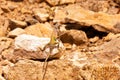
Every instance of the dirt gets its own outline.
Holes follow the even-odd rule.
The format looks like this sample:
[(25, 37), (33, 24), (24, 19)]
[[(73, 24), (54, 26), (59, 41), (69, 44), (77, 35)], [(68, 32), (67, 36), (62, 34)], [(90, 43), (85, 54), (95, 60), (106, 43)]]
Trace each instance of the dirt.
[[(16, 41), (16, 38), (23, 34), (30, 35), (40, 38), (51, 38), (52, 33), (56, 35), (53, 29), (57, 27), (59, 31), (59, 37), (60, 41), (58, 42), (64, 45), (64, 49), (62, 48), (58, 55), (52, 55), (56, 57), (52, 57), (48, 61), (48, 65), (46, 74), (44, 80), (120, 80), (120, 23), (120, 0), (0, 0), (0, 80), (42, 80), (43, 74), (42, 69), (43, 71), (43, 66), (45, 59), (41, 56), (44, 56), (44, 51), (39, 48), (37, 48), (38, 51), (28, 51), (19, 46), (19, 49), (16, 49), (15, 45)], [(29, 46), (29, 45), (34, 47), (36, 45), (30, 43), (29, 38), (26, 42), (27, 37), (24, 37), (24, 43), (23, 47)], [(38, 43), (36, 38), (36, 42), (31, 43)]]

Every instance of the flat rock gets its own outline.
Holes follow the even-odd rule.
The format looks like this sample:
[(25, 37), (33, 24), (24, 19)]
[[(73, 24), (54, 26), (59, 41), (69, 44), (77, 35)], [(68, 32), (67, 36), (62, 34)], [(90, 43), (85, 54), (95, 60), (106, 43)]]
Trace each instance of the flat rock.
[(42, 50), (45, 46), (46, 45), (50, 42), (50, 38), (40, 38), (35, 36), (24, 34), (23, 35), (19, 35), (19, 36), (15, 38), (15, 49), (20, 49), (21, 48), (27, 51), (37, 51), (40, 47)]
[(17, 28), (13, 30), (8, 33), (8, 37), (17, 37), (18, 35), (25, 34), (26, 33), (24, 29), (21, 28)]
[(95, 47), (91, 47), (90, 50), (95, 53), (120, 53), (120, 46), (119, 48), (120, 44), (119, 41), (120, 43), (120, 37), (115, 37), (117, 38), (112, 39), (107, 42), (104, 42), (104, 43), (100, 45)]
[(27, 25), (27, 23), (23, 21), (13, 20), (15, 19), (9, 19), (9, 27), (12, 29), (19, 27), (21, 28), (25, 28)]
[(77, 45), (86, 43), (88, 40), (86, 35), (85, 32), (78, 30), (66, 30), (68, 31), (64, 31), (63, 33), (64, 34), (60, 36), (62, 37), (60, 37), (62, 41), (62, 42), (66, 43), (77, 44)]
[(58, 5), (67, 4), (74, 3), (76, 1), (74, 0), (46, 0), (50, 5), (54, 6)]
[(110, 33), (102, 39), (106, 40), (104, 41), (109, 41), (116, 38), (120, 37), (120, 33), (116, 34), (112, 33)]
[(35, 10), (34, 13), (36, 19), (40, 22), (44, 22), (48, 20), (49, 16), (48, 10), (47, 10), (44, 8), (40, 8), (39, 10)]
[(29, 26), (25, 28), (26, 33), (32, 35), (40, 37), (50, 37), (52, 33), (53, 30), (50, 24), (48, 23), (43, 23), (45, 24), (41, 23), (36, 23), (36, 24)]
[[(105, 42), (103, 45), (99, 46), (98, 45), (98, 50), (102, 51), (103, 52), (113, 52), (111, 51), (116, 52), (120, 52), (120, 46), (119, 48), (120, 44), (120, 37), (113, 39), (110, 41), (109, 42)], [(114, 46), (114, 47), (113, 48), (113, 46)]]
[(60, 3), (58, 4), (70, 4), (71, 2), (71, 4), (75, 2), (75, 0), (60, 0)]
[[(77, 5), (73, 4), (75, 5), (70, 5), (62, 9), (57, 8), (57, 10), (55, 10), (55, 15), (54, 22), (58, 22), (71, 23), (76, 23), (82, 25), (84, 27), (91, 26), (97, 30), (100, 31), (106, 32), (110, 32), (119, 33), (120, 31), (119, 25), (120, 21), (120, 15), (118, 14), (112, 15), (106, 14), (108, 13), (99, 12), (95, 12), (88, 10), (86, 10), (82, 8), (76, 4)], [(63, 14), (63, 16), (60, 16), (60, 14)]]

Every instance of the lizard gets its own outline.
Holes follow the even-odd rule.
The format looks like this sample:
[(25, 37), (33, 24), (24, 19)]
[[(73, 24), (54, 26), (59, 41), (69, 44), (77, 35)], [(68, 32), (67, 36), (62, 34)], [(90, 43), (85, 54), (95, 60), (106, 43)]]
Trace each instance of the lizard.
[[(54, 28), (51, 36), (50, 41), (44, 48), (43, 50), (46, 50), (44, 49), (49, 48), (50, 49), (48, 53), (47, 52), (47, 56), (44, 62), (42, 72), (43, 70), (43, 73), (42, 80), (44, 80), (45, 76), (47, 70), (48, 62), (47, 62), (50, 57), (51, 54), (53, 49), (57, 47), (58, 49), (59, 47), (59, 33), (58, 26), (54, 26), (56, 27)], [(58, 24), (57, 23), (57, 25), (58, 25)], [(59, 48), (59, 50), (60, 50), (60, 49)]]

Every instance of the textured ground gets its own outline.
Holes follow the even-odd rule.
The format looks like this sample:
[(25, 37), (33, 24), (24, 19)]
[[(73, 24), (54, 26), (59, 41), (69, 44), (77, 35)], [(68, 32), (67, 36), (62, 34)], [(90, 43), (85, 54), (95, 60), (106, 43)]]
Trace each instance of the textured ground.
[[(61, 42), (64, 46), (64, 49), (57, 55), (52, 55), (51, 58), (58, 58), (54, 59), (48, 61), (48, 66), (47, 71), (45, 76), (45, 80), (120, 80), (120, 0), (0, 0), (0, 80), (42, 80), (43, 74), (42, 70), (43, 68), (44, 60), (40, 60), (46, 57), (42, 50), (38, 50), (38, 46), (41, 48), (47, 40), (51, 37), (53, 30), (56, 26), (59, 27), (60, 33), (60, 38)], [(21, 37), (19, 36), (25, 33), (27, 37)], [(42, 41), (41, 39), (42, 45), (40, 42), (40, 38), (48, 38)]]

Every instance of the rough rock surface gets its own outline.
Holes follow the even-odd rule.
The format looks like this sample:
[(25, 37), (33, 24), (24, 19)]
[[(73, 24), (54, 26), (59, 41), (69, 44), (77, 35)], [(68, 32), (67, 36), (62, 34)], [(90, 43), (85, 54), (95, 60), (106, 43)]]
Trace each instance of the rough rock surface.
[[(108, 42), (103, 43), (103, 45), (98, 46), (91, 49), (96, 50), (93, 52), (97, 51), (104, 52), (113, 52), (114, 53), (115, 52), (120, 53), (120, 46), (119, 48), (120, 44), (120, 43), (117, 43), (120, 41), (120, 37), (116, 38), (114, 38), (114, 39)], [(112, 47), (111, 48), (111, 46), (112, 46)]]
[[(81, 44), (87, 43), (88, 40), (86, 35), (83, 31), (73, 30), (69, 30), (62, 33), (64, 34), (62, 36), (61, 34), (61, 38), (62, 42), (66, 43), (70, 43), (73, 44), (73, 43), (78, 45)], [(65, 38), (66, 38), (66, 39), (65, 40)]]
[[(0, 0), (0, 80), (41, 80), (43, 76), (44, 72), (43, 73), (44, 68), (43, 65), (45, 61), (44, 61), (48, 56), (48, 52), (53, 53), (51, 54), (48, 60), (48, 64), (44, 78), (44, 80), (120, 80), (120, 22), (120, 0)], [(39, 39), (41, 38), (48, 39), (45, 48), (44, 45), (44, 41)], [(19, 38), (23, 33), (29, 37), (23, 37)], [(51, 44), (48, 44), (47, 43), (51, 37)], [(54, 48), (54, 49), (50, 52), (50, 48)], [(63, 44), (63, 45), (58, 46), (58, 44)], [(60, 54), (54, 54), (58, 52)], [(42, 41), (42, 45), (40, 44)], [(58, 34), (58, 36), (55, 35)], [(36, 40), (37, 37), (37, 42)], [(16, 48), (17, 45), (17, 50)]]
[[(78, 57), (81, 57), (80, 61), (79, 59), (72, 58), (74, 59), (68, 60), (54, 60), (49, 62), (48, 65), (47, 74), (46, 72), (45, 80), (54, 79), (65, 80), (63, 79), (69, 80), (67, 79), (72, 80), (77, 80), (75, 79), (84, 80), (82, 79), (89, 80), (93, 80), (99, 77), (99, 79), (98, 80), (104, 79), (105, 80), (114, 80), (112, 79), (119, 80), (120, 78), (120, 70), (119, 66), (114, 65), (116, 64), (111, 64), (111, 65), (107, 63), (108, 64), (101, 63), (97, 63), (97, 61), (91, 62), (88, 60), (86, 59), (88, 58), (83, 55), (82, 55)], [(6, 79), (9, 80), (13, 79), (17, 80), (21, 79), (25, 80), (23, 79), (30, 80), (41, 80), (42, 78), (42, 74), (43, 74), (42, 72), (43, 62), (36, 61), (24, 60), (20, 60), (20, 61), (16, 63), (13, 67), (10, 67), (10, 70), (8, 72), (4, 73)], [(96, 58), (90, 58), (94, 60)], [(67, 77), (62, 77), (65, 76)], [(78, 54), (77, 52), (76, 54)], [(60, 74), (59, 72), (60, 70)]]
[(22, 21), (18, 21), (13, 19), (10, 19), (9, 22), (9, 27), (12, 29), (19, 27), (23, 28), (28, 25), (27, 24), (27, 23)]
[(47, 43), (48, 44), (50, 42), (50, 38), (40, 38), (35, 36), (23, 34), (24, 35), (19, 35), (19, 36), (15, 38), (15, 48), (18, 49), (22, 48), (23, 49), (27, 51), (37, 51), (38, 48), (43, 49)]
[(17, 28), (13, 30), (8, 33), (8, 37), (17, 37), (18, 35), (25, 34), (26, 33), (24, 29), (21, 28)]
[[(14, 57), (14, 59), (18, 59), (18, 60), (23, 58), (24, 59), (43, 59), (47, 58), (48, 53), (47, 55), (48, 51), (49, 53), (49, 48), (45, 49), (45, 51), (43, 51), (46, 45), (50, 42), (50, 38), (38, 37), (30, 35), (22, 34), (24, 35), (19, 35), (19, 36), (15, 38), (15, 44), (14, 42), (15, 49), (13, 55), (17, 57)], [(59, 49), (55, 48), (54, 47), (51, 53), (50, 52), (51, 57), (49, 58), (59, 58), (61, 56), (62, 52), (63, 51), (59, 51)], [(62, 43), (60, 43), (59, 47), (63, 50), (64, 47)]]
[(43, 23), (39, 24), (41, 23), (36, 23), (36, 24), (29, 26), (25, 28), (26, 33), (32, 35), (40, 37), (50, 37), (52, 33), (53, 30), (50, 24), (49, 23), (41, 24)]
[[(58, 22), (71, 23), (77, 23), (83, 26), (84, 24), (85, 28), (87, 26), (91, 26), (100, 31), (108, 32), (112, 32), (116, 33), (120, 32), (119, 26), (120, 16), (119, 14), (114, 15), (110, 15), (102, 12), (95, 12), (87, 10), (84, 9), (77, 5), (70, 5), (66, 7), (61, 10), (62, 9), (57, 8), (56, 12), (55, 10), (55, 15), (54, 22)], [(63, 14), (63, 16), (59, 16), (62, 14)]]

